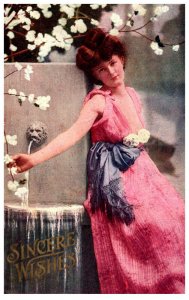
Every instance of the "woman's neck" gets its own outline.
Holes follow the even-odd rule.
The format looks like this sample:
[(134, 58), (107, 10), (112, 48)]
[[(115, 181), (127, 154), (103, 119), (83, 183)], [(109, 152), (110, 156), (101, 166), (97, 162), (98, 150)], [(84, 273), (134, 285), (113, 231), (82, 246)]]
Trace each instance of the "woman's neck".
[(114, 95), (118, 97), (121, 97), (126, 95), (126, 90), (125, 85), (124, 83), (116, 87), (108, 87), (104, 86), (103, 89), (108, 90), (110, 90), (112, 95)]

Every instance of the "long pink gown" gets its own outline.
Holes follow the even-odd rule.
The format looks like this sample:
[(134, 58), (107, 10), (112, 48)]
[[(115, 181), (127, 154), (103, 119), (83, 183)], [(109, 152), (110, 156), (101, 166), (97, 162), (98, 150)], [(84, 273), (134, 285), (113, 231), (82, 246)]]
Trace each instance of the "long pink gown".
[[(183, 200), (171, 184), (159, 171), (154, 163), (150, 158), (146, 151), (142, 151), (140, 155), (135, 162), (128, 170), (122, 173), (122, 180), (123, 180), (128, 202), (134, 205), (135, 221), (128, 226), (120, 221), (116, 221), (110, 222), (104, 213), (99, 210), (94, 213), (91, 212), (90, 199), (90, 191), (88, 191), (88, 198), (84, 201), (84, 205), (91, 219), (91, 223), (95, 254), (100, 284), (101, 293), (106, 294), (175, 294), (184, 293), (184, 205)], [(123, 137), (131, 133), (131, 129), (125, 116), (116, 105), (110, 91), (105, 91), (95, 88), (85, 97), (85, 103), (90, 100), (92, 96), (99, 93), (104, 95), (106, 103), (104, 112), (102, 118), (94, 123), (91, 129), (91, 137), (93, 143), (100, 141), (116, 143), (122, 141)], [(133, 101), (139, 119), (145, 128), (144, 122), (141, 113), (141, 103), (138, 95), (133, 88), (126, 87), (128, 93)]]

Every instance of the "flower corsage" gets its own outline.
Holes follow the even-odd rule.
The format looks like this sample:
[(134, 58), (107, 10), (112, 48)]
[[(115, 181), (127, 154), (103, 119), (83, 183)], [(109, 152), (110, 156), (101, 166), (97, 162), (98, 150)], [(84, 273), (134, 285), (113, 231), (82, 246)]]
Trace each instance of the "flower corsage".
[(137, 134), (132, 133), (123, 138), (123, 144), (129, 147), (136, 147), (141, 145), (142, 144), (147, 143), (150, 137), (150, 132), (147, 130), (143, 128), (144, 129), (140, 129)]

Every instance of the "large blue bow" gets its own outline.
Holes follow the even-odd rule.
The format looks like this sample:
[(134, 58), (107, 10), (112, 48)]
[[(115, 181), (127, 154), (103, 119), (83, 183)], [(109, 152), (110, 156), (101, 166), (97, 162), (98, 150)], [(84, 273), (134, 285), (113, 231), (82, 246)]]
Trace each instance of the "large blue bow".
[(134, 147), (128, 147), (121, 143), (114, 144), (110, 143), (102, 142), (96, 142), (90, 149), (88, 155), (87, 163), (87, 167), (89, 183), (89, 188), (91, 192), (91, 204), (92, 212), (94, 212), (98, 209), (100, 209), (106, 213), (109, 219), (115, 217), (124, 222), (128, 225), (135, 219), (133, 210), (133, 206), (128, 203), (124, 191), (121, 181), (121, 176), (120, 171), (125, 171), (133, 164), (136, 159), (140, 154), (141, 149)]

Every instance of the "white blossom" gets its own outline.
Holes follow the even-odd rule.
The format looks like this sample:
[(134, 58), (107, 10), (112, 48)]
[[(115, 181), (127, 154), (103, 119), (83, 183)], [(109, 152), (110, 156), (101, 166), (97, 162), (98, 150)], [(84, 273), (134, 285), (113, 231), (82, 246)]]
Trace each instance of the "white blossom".
[(158, 43), (156, 42), (152, 42), (150, 45), (150, 46), (156, 55), (162, 55), (163, 53), (163, 49), (159, 47)]
[(105, 8), (104, 7), (108, 5), (106, 4), (100, 4), (102, 5), (96, 4), (91, 4), (90, 6), (93, 10), (97, 10), (96, 9), (100, 8), (101, 5), (101, 8)]
[(72, 33), (73, 32), (76, 33), (76, 32), (83, 33), (87, 31), (87, 27), (83, 20), (81, 19), (79, 19), (75, 21), (75, 25), (72, 25), (70, 29)]
[(33, 42), (35, 39), (36, 31), (32, 30), (28, 31), (28, 33), (26, 35), (26, 40), (30, 41), (28, 42)]
[(177, 52), (179, 50), (180, 46), (178, 45), (173, 45), (172, 48), (173, 51)]
[(29, 26), (31, 25), (23, 25), (22, 28), (28, 31), (29, 31), (31, 27)]
[(169, 12), (169, 6), (165, 5), (160, 5), (162, 6), (157, 6), (154, 10), (154, 12), (155, 16), (159, 16), (162, 15), (162, 14), (167, 12), (168, 10)]
[(14, 180), (15, 181), (9, 180), (7, 184), (8, 189), (13, 192), (16, 192), (17, 188), (18, 188), (19, 184), (18, 182)]
[(26, 95), (22, 92), (20, 91), (18, 98), (18, 99), (22, 101), (22, 102), (26, 100)]
[(35, 19), (39, 19), (40, 17), (40, 13), (37, 11), (33, 10), (29, 12), (30, 16)]
[(42, 33), (38, 33), (37, 38), (36, 36), (34, 43), (36, 44), (34, 45), (39, 45), (43, 43), (44, 39), (43, 41), (44, 38)]
[(27, 65), (27, 66), (24, 70), (25, 75), (24, 76), (26, 80), (30, 80), (30, 74), (34, 73), (33, 72), (33, 67), (31, 65)]
[(6, 54), (4, 54), (4, 61), (7, 61), (8, 59), (8, 55)]
[(15, 195), (22, 199), (24, 199), (28, 194), (28, 189), (25, 187), (21, 187), (16, 189), (18, 190), (15, 192)]
[(139, 142), (142, 143), (147, 143), (150, 137), (150, 133), (147, 129), (143, 128), (138, 131)]
[(29, 94), (28, 97), (28, 101), (31, 103), (35, 102), (34, 101), (34, 94)]
[(69, 6), (70, 5), (60, 5), (60, 12), (65, 12), (67, 14), (68, 18), (72, 18), (73, 17), (75, 12), (74, 8)]
[(139, 138), (137, 134), (134, 134), (132, 133), (123, 138), (123, 144), (127, 145), (128, 146), (134, 147), (138, 146), (140, 142), (139, 143)]
[(17, 50), (17, 46), (16, 46), (12, 44), (10, 44), (9, 49), (14, 52), (15, 51)]
[(58, 20), (58, 24), (61, 24), (59, 25), (65, 26), (67, 23), (67, 19), (65, 18), (61, 18), (59, 19)]
[(8, 17), (8, 13), (7, 16), (4, 17), (4, 24), (6, 25), (13, 19), (16, 14), (15, 10), (14, 12), (13, 10), (9, 16)]
[(46, 110), (50, 105), (49, 104), (49, 100), (50, 102), (51, 98), (48, 94), (48, 96), (38, 96), (36, 101), (35, 102), (38, 106), (39, 104), (39, 108), (42, 110)]
[(17, 61), (15, 64), (15, 68), (19, 71), (24, 67), (19, 63)]
[(8, 94), (12, 95), (16, 95), (17, 93), (16, 89), (9, 89), (8, 92)]
[(42, 10), (48, 10), (51, 6), (51, 4), (37, 4), (37, 8), (38, 7)]
[(156, 42), (151, 42), (150, 47), (153, 49), (151, 50), (155, 50), (159, 48), (158, 43)]
[(35, 44), (29, 44), (28, 43), (27, 48), (32, 51), (33, 50), (37, 47), (36, 46)]
[(45, 44), (40, 46), (39, 51), (39, 56), (46, 57), (49, 53), (51, 51), (51, 47), (50, 43), (45, 43)]
[(13, 136), (9, 135), (6, 135), (6, 137), (7, 143), (14, 146), (17, 145), (17, 135), (11, 135)]
[(163, 53), (163, 49), (161, 48), (156, 49), (154, 52), (156, 55), (162, 55)]
[(99, 21), (95, 20), (96, 19), (91, 18), (91, 24), (97, 26), (99, 25)]
[(16, 175), (18, 173), (17, 168), (18, 167), (11, 167), (13, 168), (8, 168), (8, 172), (9, 174)]
[(32, 7), (30, 6), (28, 6), (26, 10), (28, 13), (32, 10)]
[(45, 18), (49, 18), (52, 17), (52, 12), (50, 11), (42, 11), (43, 14)]
[(114, 13), (112, 13), (111, 18), (110, 18), (112, 22), (113, 22), (115, 27), (118, 27), (122, 25), (123, 23), (123, 21), (118, 14)]
[(127, 26), (132, 27), (131, 22), (131, 20), (128, 20), (126, 23)]
[(119, 32), (117, 28), (114, 28), (110, 30), (109, 33), (110, 34), (115, 36), (119, 35)]
[(145, 7), (144, 9), (142, 5), (138, 4), (133, 4), (132, 6), (134, 10), (134, 11), (138, 11), (138, 14), (142, 16), (144, 16), (146, 14), (146, 10)]
[(6, 165), (7, 164), (11, 162), (13, 162), (13, 161), (12, 157), (8, 154), (7, 153), (4, 157), (4, 161)]
[(11, 6), (6, 6), (4, 10), (4, 15), (7, 16), (8, 16), (9, 13), (11, 9)]
[(13, 32), (12, 31), (8, 31), (7, 36), (11, 39), (13, 39), (15, 36)]

